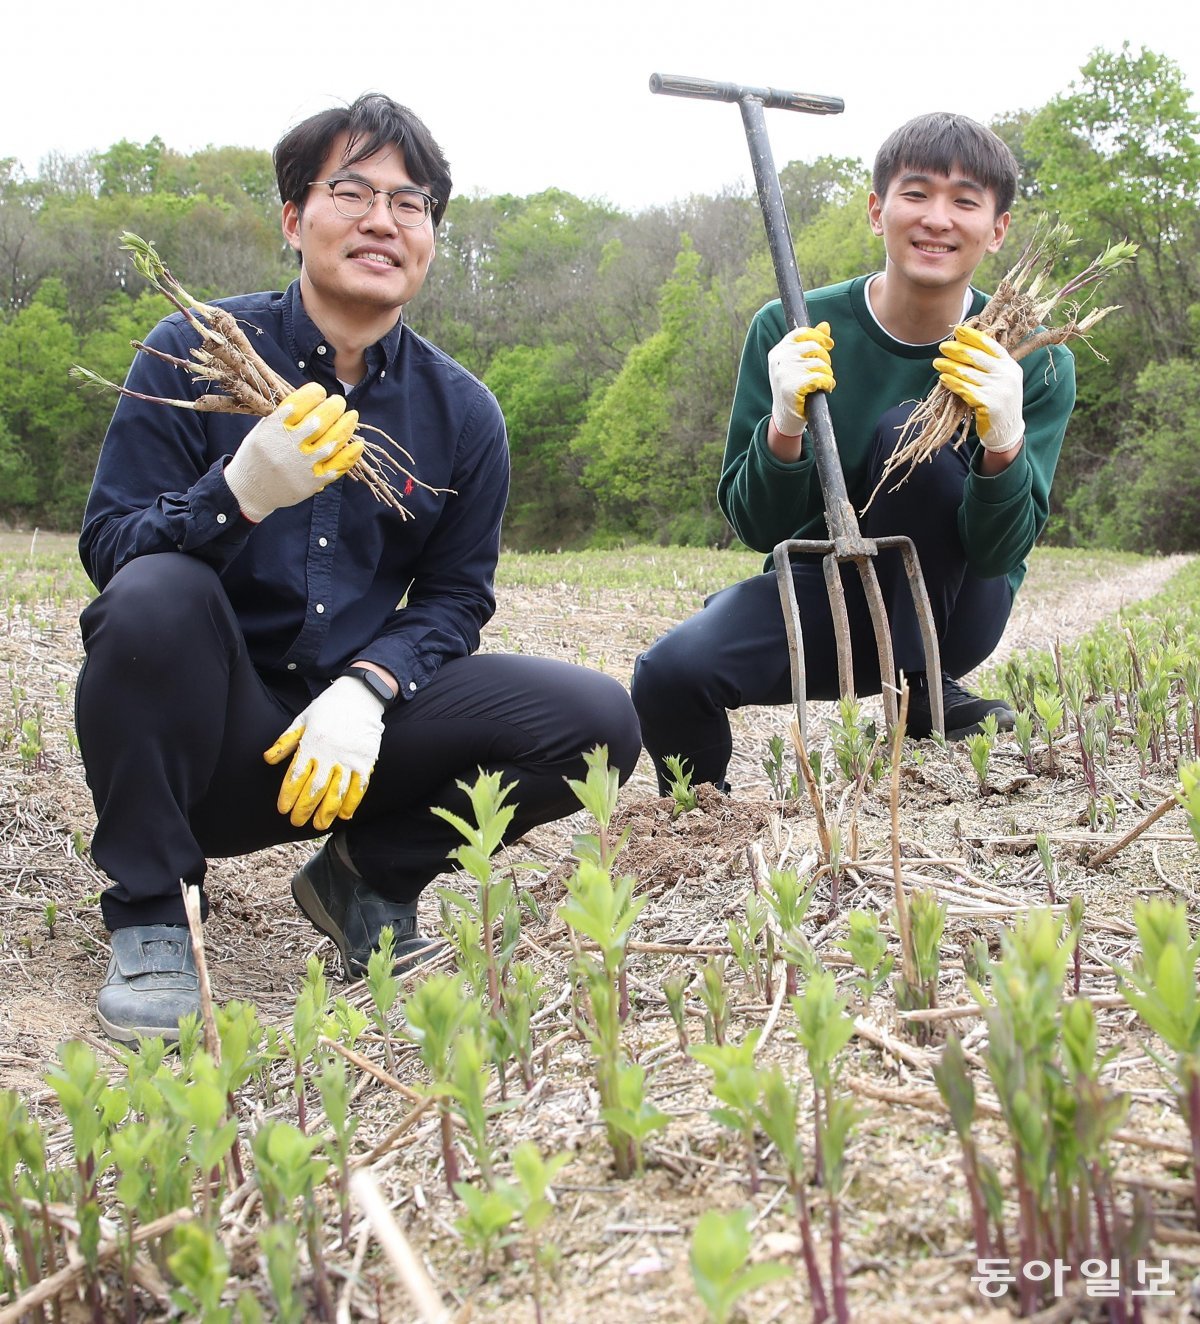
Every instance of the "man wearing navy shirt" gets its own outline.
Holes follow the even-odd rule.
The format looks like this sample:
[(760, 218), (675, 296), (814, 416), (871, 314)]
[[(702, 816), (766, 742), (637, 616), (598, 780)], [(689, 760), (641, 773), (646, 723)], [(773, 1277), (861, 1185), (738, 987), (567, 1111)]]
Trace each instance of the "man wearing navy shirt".
[[(100, 899), (114, 949), (97, 1007), (102, 1028), (114, 1038), (177, 1034), (178, 1018), (200, 1006), (180, 883), (202, 885), (208, 860), (331, 832), (291, 884), (301, 911), (338, 946), (347, 976), (360, 976), (385, 924), (394, 929), (400, 961), (427, 946), (416, 927), (416, 898), (461, 838), (431, 807), (469, 812), (457, 782), (494, 769), (514, 785), (510, 840), (577, 807), (564, 778), (584, 775), (583, 753), (602, 743), (624, 780), (639, 754), (638, 719), (618, 682), (578, 666), (520, 655), (476, 655), (480, 630), (494, 612), (493, 582), (509, 476), (506, 434), (497, 401), (475, 377), (404, 324), (403, 308), (424, 284), (451, 184), (447, 161), (421, 121), (386, 96), (370, 95), (301, 122), (275, 148), (284, 235), (300, 259), (300, 277), (286, 290), (225, 300), (272, 369), (300, 387), (267, 419), (175, 409), (122, 396), (105, 439), (79, 541), (84, 566), (101, 593), (80, 618), (86, 656), (77, 691), (78, 735), (98, 818), (92, 856), (113, 882)], [(362, 428), (378, 428), (404, 450), (416, 483), (394, 474), (394, 490), (410, 519), (344, 476), (358, 458)], [(139, 353), (127, 385), (144, 397), (179, 398), (205, 389), (164, 358)], [(197, 338), (178, 313), (158, 325), (146, 343), (170, 357), (186, 359)]]

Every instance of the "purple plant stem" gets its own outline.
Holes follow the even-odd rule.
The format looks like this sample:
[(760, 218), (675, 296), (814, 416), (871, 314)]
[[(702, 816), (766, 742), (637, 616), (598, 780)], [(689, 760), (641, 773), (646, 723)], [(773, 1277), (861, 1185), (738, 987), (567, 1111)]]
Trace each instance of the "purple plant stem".
[(835, 1318), (838, 1324), (848, 1324), (850, 1319), (845, 1271), (842, 1254), (840, 1230), (840, 1211), (838, 1199), (831, 1192), (830, 1199), (830, 1256), (831, 1278)]
[(797, 1176), (793, 1181), (793, 1196), (799, 1222), (805, 1265), (809, 1280), (814, 1324), (823, 1324), (829, 1317), (829, 1306), (814, 1246), (806, 1192), (802, 1179)]

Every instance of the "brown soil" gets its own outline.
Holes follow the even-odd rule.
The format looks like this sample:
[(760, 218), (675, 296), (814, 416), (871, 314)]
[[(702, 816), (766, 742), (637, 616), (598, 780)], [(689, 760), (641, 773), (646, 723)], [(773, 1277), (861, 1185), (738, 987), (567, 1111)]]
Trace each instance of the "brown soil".
[[(500, 1160), (522, 1138), (573, 1157), (555, 1184), (556, 1209), (547, 1227), (559, 1264), (543, 1288), (545, 1319), (696, 1321), (702, 1312), (690, 1280), (687, 1246), (703, 1210), (754, 1207), (754, 1257), (799, 1265), (794, 1216), (768, 1155), (764, 1190), (751, 1198), (735, 1141), (709, 1117), (708, 1073), (680, 1053), (661, 989), (672, 972), (696, 976), (710, 952), (724, 949), (728, 920), (742, 914), (756, 846), (769, 864), (800, 865), (817, 844), (809, 807), (772, 801), (762, 764), (769, 736), (787, 733), (788, 710), (752, 710), (735, 716), (734, 798), (702, 790), (698, 808), (679, 816), (656, 796), (645, 759), (619, 801), (631, 837), (620, 862), (648, 901), (634, 932), (628, 1047), (648, 1070), (648, 1095), (672, 1120), (647, 1146), (645, 1175), (618, 1182), (609, 1163), (585, 1044), (571, 1034), (568, 930), (557, 917), (573, 832), (589, 830), (583, 815), (539, 831), (507, 853), (542, 866), (530, 888), (544, 918), (528, 923), (519, 956), (544, 972), (540, 1043), (549, 1046), (538, 1084), (492, 1122)], [(44, 603), (0, 619), (0, 662), (46, 714), (43, 766), (25, 768), (11, 743), (0, 754), (0, 1086), (16, 1089), (48, 1127), (59, 1125), (44, 1075), (64, 1038), (84, 1038), (103, 1054), (92, 1010), (109, 952), (95, 897), (105, 883), (82, 850), (95, 824), (80, 762), (69, 741), (79, 602)], [(1079, 891), (1087, 901), (1084, 990), (1103, 999), (1115, 991), (1105, 961), (1130, 959), (1132, 898), (1160, 893), (1200, 901), (1200, 861), (1180, 815), (1171, 814), (1099, 870), (1085, 868), (1098, 843), (1081, 814), (1087, 797), (1069, 750), (1060, 775), (1027, 775), (1015, 746), (1000, 745), (982, 794), (963, 748), (927, 748), (924, 762), (905, 762), (899, 814), (906, 872), (950, 901), (940, 1003), (969, 1002), (957, 957), (976, 934), (994, 942), (1016, 914), (1048, 899), (1032, 836), (1046, 831), (1054, 845), (1061, 898)], [(937, 1321), (1007, 1317), (972, 1287), (973, 1248), (957, 1143), (932, 1086), (931, 1052), (903, 1036), (890, 995), (878, 994), (862, 1012), (845, 1075), (865, 1110), (850, 1145), (845, 1216), (850, 1298), (855, 1320)], [(282, 847), (240, 860), (214, 862), (207, 881), (212, 912), (205, 936), (215, 996), (255, 1001), (264, 1019), (287, 1027), (301, 973), (314, 950), (337, 975), (337, 956), (291, 905), (287, 882), (304, 848)], [(445, 1191), (434, 1122), (419, 1120), (370, 1164), (400, 1224), (459, 1319), (532, 1320), (533, 1275), (522, 1252), (485, 1266), (452, 1226), (461, 1209)], [(673, 623), (616, 594), (509, 590), (484, 645), (588, 661), (625, 680), (638, 651)], [(1026, 586), (1000, 652), (1067, 641), (1122, 605), (1155, 592), (1179, 564), (1168, 559), (1088, 582), (1072, 576)], [(1175, 1296), (1145, 1300), (1148, 1318), (1184, 1318), (1200, 1245), (1180, 1158), (1132, 1141), (1118, 1148), (1120, 1179), (1155, 1185), (1159, 1225), (1154, 1258), (1170, 1256)], [(1181, 1147), (1185, 1138), (1164, 1077), (1127, 1010), (1102, 1009), (1103, 1036), (1116, 1052), (1108, 1071), (1133, 1097), (1127, 1133)], [(858, 863), (846, 874), (839, 911), (866, 906), (886, 916), (892, 907), (887, 786), (866, 794), (858, 811)], [(755, 1026), (765, 1033), (761, 1057), (800, 1070), (786, 1003), (773, 1005), (729, 962), (733, 1039)], [(351, 1320), (416, 1318), (387, 1263), (372, 1249), (356, 1287), (343, 1273), (334, 1282)], [(359, 1154), (382, 1142), (409, 1104), (367, 1075), (356, 1092)], [(798, 1272), (742, 1301), (743, 1316), (752, 1322), (809, 1318), (804, 1272)], [(1140, 787), (1135, 767), (1110, 767), (1119, 818), (1101, 840), (1113, 841), (1169, 789), (1166, 773)], [(811, 917), (813, 943), (832, 969), (846, 964), (826, 886)], [(236, 1271), (261, 1281), (243, 1209), (229, 1232)], [(333, 1216), (327, 1225), (330, 1260), (349, 1271), (355, 1247), (340, 1248)], [(969, 1051), (980, 1046), (980, 1023), (967, 1015), (955, 1022)], [(702, 1009), (692, 984), (689, 1036), (703, 1041)], [(1003, 1164), (1000, 1131), (984, 1122), (983, 1139)], [(420, 1082), (414, 1055), (401, 1053), (399, 1076)], [(425, 921), (436, 924), (436, 905), (427, 892)], [(44, 920), (49, 902), (58, 907), (52, 932)], [(1089, 1318), (1082, 1306), (1053, 1318)], [(367, 995), (358, 984), (347, 991), (361, 1006)], [(812, 744), (823, 739), (817, 712)]]

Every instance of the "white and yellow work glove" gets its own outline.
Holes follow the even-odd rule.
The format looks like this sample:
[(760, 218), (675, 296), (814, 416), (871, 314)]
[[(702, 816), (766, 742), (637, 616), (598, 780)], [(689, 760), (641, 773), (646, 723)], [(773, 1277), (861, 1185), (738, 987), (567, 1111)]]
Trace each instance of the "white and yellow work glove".
[(1023, 404), (1024, 382), (1021, 367), (996, 340), (979, 330), (961, 325), (955, 328), (954, 337), (938, 346), (943, 357), (934, 359), (933, 366), (938, 372), (940, 383), (974, 409), (976, 429), (984, 449), (995, 453), (1010, 451), (1024, 436)]
[(284, 399), (271, 415), (261, 419), (246, 436), (223, 473), (246, 518), (257, 523), (278, 508), (294, 505), (309, 498), (343, 475), (359, 458), (364, 443), (352, 440), (358, 423), (358, 411), (348, 410), (342, 396), (329, 396), (318, 383), (308, 383)]
[(337, 679), (306, 708), (263, 756), (269, 764), (278, 764), (291, 753), (292, 757), (277, 800), (277, 809), (299, 828), (310, 820), (318, 831), (326, 831), (337, 818), (349, 819), (361, 803), (378, 756), (383, 730), (383, 704), (356, 677), (344, 676)]
[(797, 436), (803, 433), (806, 422), (806, 398), (815, 391), (831, 391), (835, 386), (829, 353), (834, 344), (827, 321), (812, 328), (798, 328), (788, 333), (768, 354), (768, 370), (772, 393), (772, 418), (778, 431), (784, 436)]

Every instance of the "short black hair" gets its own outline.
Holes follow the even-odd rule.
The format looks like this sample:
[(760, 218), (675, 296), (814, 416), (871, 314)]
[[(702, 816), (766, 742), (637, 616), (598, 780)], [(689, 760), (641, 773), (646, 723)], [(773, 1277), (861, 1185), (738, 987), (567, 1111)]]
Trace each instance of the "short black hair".
[(997, 216), (1011, 209), (1020, 169), (1011, 150), (993, 131), (965, 116), (947, 112), (932, 112), (912, 119), (892, 133), (879, 149), (874, 162), (872, 181), (874, 193), (882, 200), (891, 182), (903, 171), (928, 171), (949, 175), (959, 172), (994, 192)]
[(405, 165), (414, 182), (429, 190), (436, 200), (431, 212), (435, 229), (445, 212), (452, 185), (448, 162), (426, 126), (412, 111), (381, 93), (365, 93), (348, 106), (322, 111), (302, 121), (282, 137), (274, 149), (273, 159), (281, 201), (294, 203), (302, 211), (305, 192), (320, 170), (339, 134), (347, 135), (347, 149), (343, 165), (352, 165), (388, 147), (400, 147), (404, 154)]

